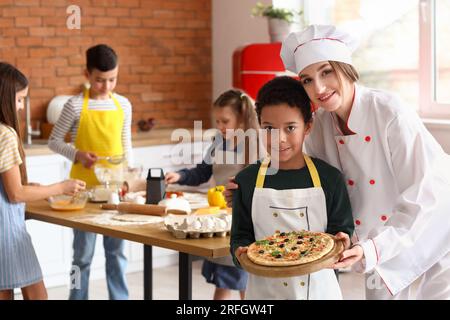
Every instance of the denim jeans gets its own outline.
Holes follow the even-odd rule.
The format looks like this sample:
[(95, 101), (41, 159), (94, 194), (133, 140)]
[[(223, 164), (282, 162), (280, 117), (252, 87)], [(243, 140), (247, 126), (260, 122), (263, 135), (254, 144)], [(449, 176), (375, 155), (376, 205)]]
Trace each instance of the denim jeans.
[[(75, 271), (74, 276), (79, 276), (80, 279), (71, 280), (70, 300), (87, 300), (88, 296), (90, 269), (91, 264), (95, 249), (96, 237), (95, 233), (79, 231), (74, 229), (73, 251), (74, 250), (72, 270)], [(125, 274), (127, 262), (124, 252), (124, 240), (110, 237), (104, 235), (103, 240), (106, 262), (106, 275), (108, 291), (110, 300), (124, 300), (128, 299), (128, 291)]]

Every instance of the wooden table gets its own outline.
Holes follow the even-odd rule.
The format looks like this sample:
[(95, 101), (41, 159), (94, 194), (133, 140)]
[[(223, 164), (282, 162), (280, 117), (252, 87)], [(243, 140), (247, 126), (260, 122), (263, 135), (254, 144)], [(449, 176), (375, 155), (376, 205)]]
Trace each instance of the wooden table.
[(58, 225), (69, 227), (83, 231), (96, 233), (126, 240), (137, 242), (144, 244), (144, 299), (152, 299), (152, 246), (156, 246), (174, 250), (179, 252), (179, 300), (188, 300), (192, 299), (192, 260), (193, 256), (209, 257), (213, 258), (227, 256), (229, 253), (229, 237), (219, 238), (220, 237), (193, 239), (176, 239), (165, 228), (162, 224), (150, 224), (127, 226), (101, 225), (93, 223), (88, 219), (105, 212), (100, 209), (98, 204), (93, 204), (89, 203), (84, 210), (78, 211), (70, 211), (64, 212), (52, 210), (46, 201), (27, 202), (26, 209), (26, 219), (33, 219)]

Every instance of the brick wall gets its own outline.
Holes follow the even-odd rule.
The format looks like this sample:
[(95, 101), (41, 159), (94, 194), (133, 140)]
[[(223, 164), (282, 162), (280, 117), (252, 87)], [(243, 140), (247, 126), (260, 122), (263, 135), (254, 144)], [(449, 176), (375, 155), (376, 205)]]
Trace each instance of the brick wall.
[[(152, 117), (156, 119), (157, 127), (193, 127), (193, 120), (203, 120), (209, 125), (211, 98), (211, 0), (76, 0), (72, 1), (58, 0), (0, 0), (0, 60), (9, 62), (20, 68), (29, 78), (33, 121), (45, 121), (47, 105), (54, 95), (77, 94), (84, 82), (85, 50), (95, 44), (104, 43), (113, 47), (119, 55), (120, 67), (117, 92), (127, 97), (133, 103), (133, 130), (136, 131), (138, 120)], [(81, 12), (81, 30), (69, 30), (65, 24), (70, 15), (66, 12), (68, 5), (79, 5)]]

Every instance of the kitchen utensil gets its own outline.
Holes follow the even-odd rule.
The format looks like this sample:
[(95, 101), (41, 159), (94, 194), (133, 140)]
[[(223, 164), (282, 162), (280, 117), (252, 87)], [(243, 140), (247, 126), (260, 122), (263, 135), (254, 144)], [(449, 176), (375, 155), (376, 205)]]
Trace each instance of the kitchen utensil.
[(117, 205), (111, 204), (101, 204), (101, 208), (105, 210), (118, 210), (119, 212), (123, 212), (135, 214), (162, 216), (166, 215), (166, 207), (157, 205), (145, 204), (138, 204), (122, 202)]
[(80, 192), (73, 196), (65, 195), (61, 195), (53, 196), (48, 199), (49, 204), (52, 209), (60, 211), (69, 211), (80, 210), (84, 209), (89, 197), (89, 192)]
[(243, 269), (250, 273), (257, 275), (266, 277), (279, 278), (298, 276), (312, 273), (322, 269), (331, 267), (339, 258), (344, 249), (343, 241), (336, 240), (333, 249), (326, 255), (318, 260), (299, 265), (291, 266), (267, 266), (256, 264), (249, 259), (246, 253), (242, 253), (238, 259)]
[(121, 155), (109, 156), (105, 156), (97, 157), (97, 160), (105, 160), (109, 162), (110, 164), (117, 165), (122, 163), (125, 159), (125, 155), (123, 154)]

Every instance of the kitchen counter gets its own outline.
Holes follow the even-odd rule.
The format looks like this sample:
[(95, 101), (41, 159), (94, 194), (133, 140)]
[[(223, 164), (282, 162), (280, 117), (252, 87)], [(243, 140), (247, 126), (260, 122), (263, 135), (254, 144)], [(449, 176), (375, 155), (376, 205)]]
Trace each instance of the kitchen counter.
[(40, 201), (30, 202), (26, 204), (26, 218), (77, 229), (83, 231), (92, 232), (127, 240), (138, 242), (144, 244), (144, 297), (148, 299), (152, 298), (151, 289), (151, 283), (152, 261), (151, 246), (155, 246), (175, 250), (179, 252), (179, 295), (180, 299), (190, 299), (192, 287), (192, 255), (212, 258), (228, 256), (230, 248), (229, 245), (230, 240), (229, 236), (221, 238), (221, 237), (190, 239), (177, 239), (169, 232), (165, 228), (161, 223), (157, 224), (131, 225), (125, 226), (95, 224), (90, 218), (94, 216), (99, 215), (104, 211), (100, 209), (98, 204), (88, 203), (85, 209), (78, 211), (69, 211), (65, 212), (55, 211), (51, 209), (46, 201)]
[[(132, 137), (132, 147), (142, 147), (159, 145), (170, 144), (175, 144), (179, 141), (172, 141), (171, 136), (172, 132), (177, 128), (170, 128), (166, 129), (154, 129), (148, 132), (142, 132), (134, 133)], [(33, 140), (34, 144), (30, 145), (24, 145), (24, 148), (26, 156), (48, 155), (55, 153), (49, 149), (47, 144), (47, 140), (41, 140)], [(187, 129), (193, 138), (194, 129)]]

